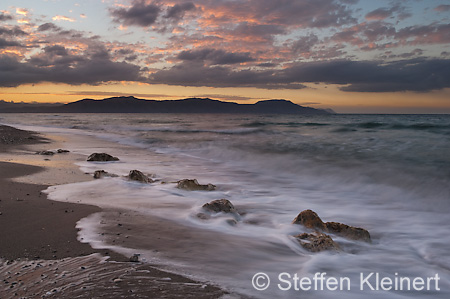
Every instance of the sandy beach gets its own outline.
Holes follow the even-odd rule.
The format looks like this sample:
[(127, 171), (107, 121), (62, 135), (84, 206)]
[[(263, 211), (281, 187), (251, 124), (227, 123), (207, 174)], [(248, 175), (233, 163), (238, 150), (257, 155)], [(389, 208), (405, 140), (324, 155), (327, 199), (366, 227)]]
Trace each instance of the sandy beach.
[[(129, 258), (108, 250), (99, 250), (77, 240), (76, 222), (91, 214), (102, 211), (98, 207), (87, 205), (50, 201), (42, 191), (52, 184), (64, 182), (73, 182), (91, 179), (85, 174), (81, 173), (74, 164), (60, 162), (69, 159), (63, 153), (55, 157), (35, 154), (35, 152), (61, 145), (36, 133), (20, 130), (6, 126), (0, 126), (0, 152), (2, 159), (0, 163), (0, 234), (0, 298), (71, 298), (75, 297), (106, 298), (130, 297), (151, 298), (175, 298), (179, 297), (214, 298), (224, 296), (226, 292), (216, 287), (157, 269), (147, 264), (129, 262)], [(34, 183), (27, 182), (21, 178), (33, 178)]]

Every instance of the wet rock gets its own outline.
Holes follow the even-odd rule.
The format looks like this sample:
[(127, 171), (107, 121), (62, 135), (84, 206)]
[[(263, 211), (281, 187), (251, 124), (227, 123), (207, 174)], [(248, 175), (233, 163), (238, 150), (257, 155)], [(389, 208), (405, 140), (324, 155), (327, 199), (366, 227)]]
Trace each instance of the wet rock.
[(202, 208), (207, 211), (217, 213), (221, 212), (226, 213), (237, 213), (237, 211), (234, 206), (229, 200), (225, 199), (218, 199), (220, 200), (215, 200), (210, 202), (203, 205)]
[(141, 255), (137, 254), (132, 254), (134, 255), (130, 257), (129, 261), (132, 262), (139, 262), (139, 256)]
[(40, 151), (36, 152), (36, 154), (43, 155), (53, 155), (56, 153), (52, 151), (43, 150), (45, 151)]
[(354, 240), (358, 240), (368, 242), (370, 243), (371, 241), (370, 233), (366, 230), (362, 228), (355, 227), (349, 226), (345, 224), (334, 222), (327, 222), (325, 224), (327, 228), (328, 232), (350, 239)]
[(144, 183), (151, 183), (154, 181), (140, 171), (138, 170), (131, 170), (128, 176), (129, 179), (131, 180), (138, 181)]
[(71, 151), (63, 149), (59, 149), (58, 148), (57, 153), (68, 153)]
[(87, 161), (101, 161), (103, 162), (108, 161), (118, 161), (119, 159), (119, 158), (112, 156), (106, 153), (92, 153), (87, 159)]
[(118, 177), (118, 175), (106, 172), (107, 171), (102, 170), (98, 170), (96, 171), (95, 171), (93, 176), (95, 179), (99, 179), (105, 177)]
[(326, 230), (326, 226), (325, 225), (319, 216), (314, 211), (310, 210), (304, 210), (294, 219), (292, 223), (295, 224), (300, 224), (308, 228), (314, 229), (325, 230)]
[(318, 252), (326, 250), (336, 251), (340, 251), (339, 245), (335, 242), (333, 240), (330, 236), (319, 232), (313, 233), (304, 233), (294, 236), (298, 241), (303, 248), (309, 251), (314, 252)]
[(211, 191), (215, 190), (216, 186), (212, 184), (202, 185), (199, 184), (196, 179), (184, 179), (177, 182), (177, 188), (192, 191), (197, 191), (201, 190), (206, 191)]
[(362, 228), (349, 226), (348, 225), (336, 222), (328, 222), (324, 223), (316, 213), (311, 210), (304, 210), (294, 219), (293, 224), (300, 224), (306, 227), (324, 232), (335, 234), (352, 240), (356, 240), (368, 242), (371, 242), (370, 233), (366, 230)]

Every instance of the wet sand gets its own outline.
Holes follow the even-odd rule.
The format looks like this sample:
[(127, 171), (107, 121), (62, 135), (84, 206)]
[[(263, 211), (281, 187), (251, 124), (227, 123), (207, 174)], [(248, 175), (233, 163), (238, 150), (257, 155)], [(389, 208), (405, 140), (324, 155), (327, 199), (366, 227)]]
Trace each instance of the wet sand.
[[(76, 222), (93, 213), (102, 211), (99, 207), (50, 201), (41, 191), (49, 186), (44, 184), (33, 184), (17, 181), (18, 177), (43, 173), (51, 171), (52, 157), (34, 155), (33, 150), (51, 148), (55, 146), (47, 139), (35, 133), (0, 125), (0, 151), (3, 157), (0, 168), (0, 298), (39, 298), (43, 297), (66, 298), (72, 297), (111, 298), (125, 297), (154, 298), (175, 298), (179, 297), (204, 298), (216, 298), (224, 296), (226, 292), (214, 286), (194, 281), (178, 275), (159, 270), (150, 265), (128, 262), (129, 258), (108, 250), (93, 249), (88, 244), (79, 242), (77, 236)], [(29, 161), (45, 161), (49, 167), (44, 167), (4, 161)], [(61, 173), (69, 175), (75, 171), (59, 167), (59, 173), (43, 176), (47, 181), (49, 177), (61, 177)], [(80, 180), (83, 174), (78, 173), (75, 179), (66, 178), (62, 181)], [(58, 160), (65, 159), (58, 156)]]

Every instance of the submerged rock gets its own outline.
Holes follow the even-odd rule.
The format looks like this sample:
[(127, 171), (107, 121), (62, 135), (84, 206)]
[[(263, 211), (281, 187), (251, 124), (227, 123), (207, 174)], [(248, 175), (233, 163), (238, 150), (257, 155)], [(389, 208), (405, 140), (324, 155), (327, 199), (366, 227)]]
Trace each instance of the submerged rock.
[(325, 225), (319, 216), (313, 211), (308, 209), (303, 211), (293, 220), (293, 224), (300, 224), (308, 228), (314, 229), (325, 230), (326, 230), (326, 226)]
[(314, 252), (318, 252), (326, 250), (330, 250), (339, 251), (340, 249), (339, 245), (335, 242), (333, 240), (329, 235), (320, 232), (316, 232), (311, 234), (309, 233), (304, 233), (294, 236), (298, 241), (302, 247), (309, 251)]
[(108, 161), (118, 161), (119, 159), (119, 158), (112, 156), (106, 153), (92, 153), (87, 159), (87, 161), (103, 161), (101, 162)]
[(58, 148), (57, 153), (68, 153), (71, 151), (63, 149), (59, 149)]
[(53, 155), (56, 153), (52, 151), (43, 150), (45, 151), (40, 151), (36, 152), (36, 154), (43, 155)]
[(144, 183), (151, 183), (154, 181), (140, 171), (138, 170), (131, 170), (129, 173), (128, 178), (131, 180), (138, 181)]
[(326, 225), (328, 232), (333, 233), (342, 237), (354, 240), (359, 240), (367, 242), (369, 242), (370, 244), (371, 240), (370, 233), (366, 230), (362, 228), (349, 226), (345, 224), (334, 222), (327, 222)]
[(196, 179), (184, 179), (177, 182), (177, 188), (192, 191), (199, 191), (197, 190), (211, 191), (215, 190), (216, 186), (212, 184), (202, 185), (199, 184)]
[(210, 202), (203, 205), (202, 208), (207, 211), (217, 213), (221, 212), (226, 213), (237, 213), (237, 211), (234, 206), (229, 200), (225, 199), (218, 199), (220, 200), (215, 200)]
[(294, 219), (293, 224), (300, 224), (308, 228), (315, 229), (321, 231), (330, 233), (338, 235), (349, 239), (363, 241), (367, 242), (371, 242), (370, 233), (366, 230), (362, 228), (349, 226), (348, 225), (336, 222), (328, 222), (324, 223), (317, 214), (311, 210), (304, 210)]
[(98, 170), (96, 171), (95, 171), (93, 176), (95, 179), (99, 179), (105, 177), (118, 177), (118, 175), (106, 172), (107, 171), (102, 170)]
[(131, 262), (139, 262), (139, 260), (140, 254), (132, 254), (134, 255), (130, 257), (129, 260)]

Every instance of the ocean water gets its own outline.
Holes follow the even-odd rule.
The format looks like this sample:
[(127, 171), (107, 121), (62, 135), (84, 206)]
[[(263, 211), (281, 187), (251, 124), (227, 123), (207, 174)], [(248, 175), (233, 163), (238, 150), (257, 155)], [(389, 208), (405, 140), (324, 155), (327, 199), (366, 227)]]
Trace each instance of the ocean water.
[[(107, 247), (127, 254), (140, 253), (141, 259), (169, 270), (216, 283), (239, 293), (259, 298), (287, 297), (320, 298), (405, 298), (450, 298), (450, 115), (331, 115), (327, 116), (156, 114), (0, 114), (0, 123), (52, 134), (68, 136), (67, 149), (86, 156), (93, 152), (107, 152), (120, 158), (120, 162), (102, 163), (82, 162), (77, 164), (83, 171), (91, 173), (101, 169), (124, 176), (133, 168), (153, 175), (157, 182), (147, 185), (128, 181), (121, 177), (50, 187), (47, 191), (49, 199), (94, 204), (116, 212), (94, 214), (79, 221), (80, 239), (97, 247)], [(341, 252), (312, 253), (304, 250), (292, 236), (308, 230), (290, 223), (304, 209), (312, 209), (325, 221), (334, 221), (368, 229), (372, 238), (371, 244), (333, 236), (342, 248)], [(396, 277), (423, 278), (426, 282), (423, 290), (371, 289), (368, 284), (361, 285), (361, 279), (374, 272), (369, 281), (375, 289), (375, 274), (395, 280)], [(326, 273), (325, 277), (348, 278), (350, 289), (317, 288), (294, 290), (295, 281), (286, 282), (287, 275), (313, 279), (317, 273)], [(201, 220), (196, 216), (204, 203), (221, 198), (229, 199), (243, 215), (237, 217), (218, 215), (209, 220)], [(119, 220), (134, 228), (127, 232), (127, 238), (135, 241), (116, 243), (100, 234), (109, 225), (116, 224)], [(213, 183), (218, 189), (210, 192), (178, 190), (174, 182), (186, 178), (195, 178), (202, 184)], [(255, 290), (251, 279), (259, 272), (267, 273), (271, 284), (263, 291)], [(426, 279), (438, 275), (440, 280), (432, 279), (427, 291)], [(154, 218), (163, 220), (163, 226), (156, 227)], [(263, 284), (264, 278), (254, 282)], [(229, 225), (233, 219), (238, 224)]]

